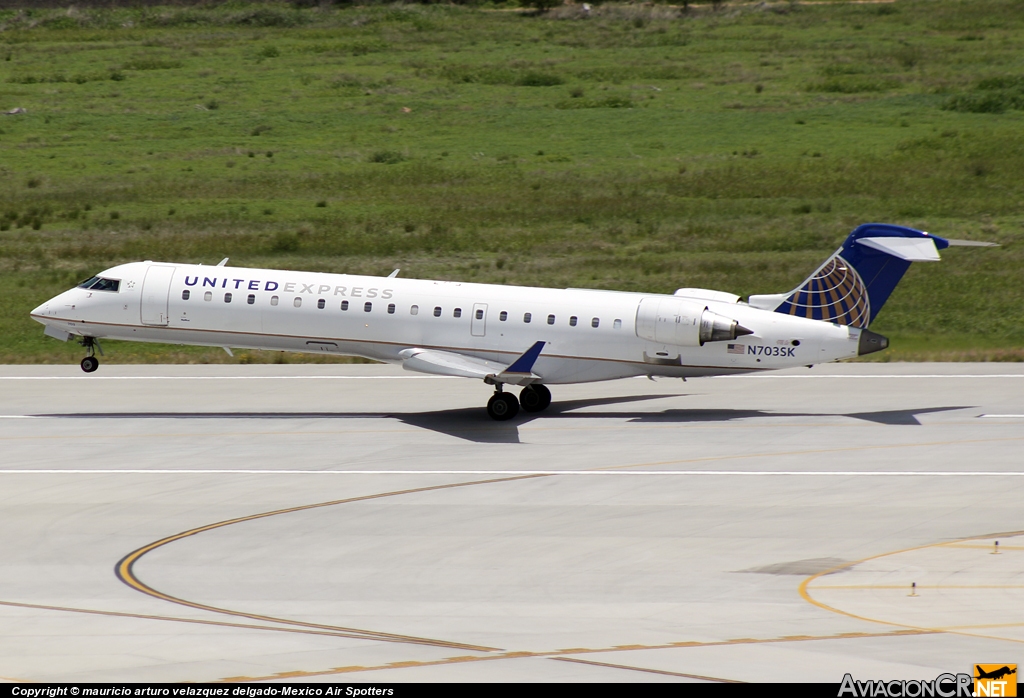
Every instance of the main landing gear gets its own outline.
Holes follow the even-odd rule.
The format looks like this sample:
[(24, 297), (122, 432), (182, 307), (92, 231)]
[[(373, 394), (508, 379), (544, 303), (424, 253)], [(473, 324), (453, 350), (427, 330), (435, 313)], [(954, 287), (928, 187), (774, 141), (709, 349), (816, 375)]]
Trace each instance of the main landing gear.
[(102, 348), (97, 340), (92, 337), (82, 337), (79, 343), (88, 350), (88, 356), (81, 361), (80, 366), (84, 372), (89, 373), (96, 371), (99, 365), (99, 361), (95, 354), (97, 348), (102, 356)]
[(543, 384), (528, 385), (522, 390), (518, 399), (510, 393), (503, 392), (501, 384), (496, 384), (496, 391), (487, 403), (487, 411), (489, 416), (496, 421), (505, 421), (511, 419), (517, 415), (521, 406), (525, 411), (533, 413), (542, 411), (550, 405), (551, 399), (551, 393)]

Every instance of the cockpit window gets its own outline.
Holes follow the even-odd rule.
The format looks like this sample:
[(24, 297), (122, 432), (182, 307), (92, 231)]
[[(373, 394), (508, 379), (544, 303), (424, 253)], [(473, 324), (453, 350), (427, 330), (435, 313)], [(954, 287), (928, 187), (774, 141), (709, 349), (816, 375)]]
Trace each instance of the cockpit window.
[(78, 285), (79, 288), (97, 291), (103, 291), (118, 292), (120, 280), (108, 279), (94, 276)]

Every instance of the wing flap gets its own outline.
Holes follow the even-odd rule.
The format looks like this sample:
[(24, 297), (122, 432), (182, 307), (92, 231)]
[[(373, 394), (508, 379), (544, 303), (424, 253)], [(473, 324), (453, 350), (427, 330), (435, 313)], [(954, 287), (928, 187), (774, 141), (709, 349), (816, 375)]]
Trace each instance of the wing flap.
[(499, 363), (448, 351), (415, 348), (402, 351), (404, 369), (438, 375), (465, 377), (483, 379), (490, 375), (495, 375), (504, 370), (505, 366)]
[(489, 383), (508, 383), (520, 385), (527, 385), (542, 378), (532, 372), (533, 365), (538, 357), (546, 342), (541, 341), (536, 343), (509, 365), (459, 353), (433, 349), (413, 348), (403, 350), (400, 354), (403, 358), (403, 369), (437, 375), (473, 378), (481, 379)]

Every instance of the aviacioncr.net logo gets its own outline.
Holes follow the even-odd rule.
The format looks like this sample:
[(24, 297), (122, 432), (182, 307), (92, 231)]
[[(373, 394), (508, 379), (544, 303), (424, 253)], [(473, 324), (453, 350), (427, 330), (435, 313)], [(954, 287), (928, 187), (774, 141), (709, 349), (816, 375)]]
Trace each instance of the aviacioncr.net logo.
[(944, 673), (931, 680), (894, 680), (890, 681), (874, 680), (857, 681), (848, 672), (843, 678), (838, 694), (839, 698), (846, 696), (853, 698), (972, 698), (976, 695), (972, 691), (972, 675), (965, 673)]

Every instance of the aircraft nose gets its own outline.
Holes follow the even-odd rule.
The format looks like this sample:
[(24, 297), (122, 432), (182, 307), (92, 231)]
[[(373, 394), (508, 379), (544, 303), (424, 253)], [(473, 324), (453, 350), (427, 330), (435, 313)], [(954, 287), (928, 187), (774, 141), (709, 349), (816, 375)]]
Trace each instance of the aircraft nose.
[(31, 311), (30, 315), (34, 317), (42, 316), (47, 314), (49, 307), (50, 302), (48, 300)]

